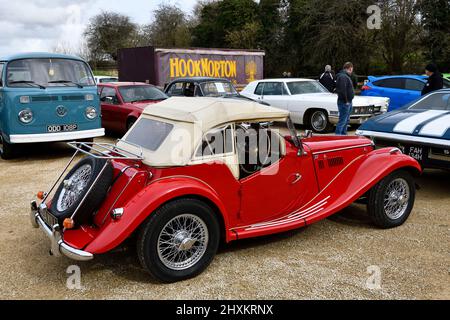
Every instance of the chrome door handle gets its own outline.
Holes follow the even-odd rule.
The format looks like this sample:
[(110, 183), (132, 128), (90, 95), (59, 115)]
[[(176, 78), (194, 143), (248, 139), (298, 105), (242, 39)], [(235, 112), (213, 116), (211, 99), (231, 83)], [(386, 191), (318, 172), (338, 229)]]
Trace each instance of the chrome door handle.
[(298, 173), (296, 175), (295, 173), (295, 178), (292, 182), (292, 184), (296, 184), (298, 182), (302, 179), (302, 175)]

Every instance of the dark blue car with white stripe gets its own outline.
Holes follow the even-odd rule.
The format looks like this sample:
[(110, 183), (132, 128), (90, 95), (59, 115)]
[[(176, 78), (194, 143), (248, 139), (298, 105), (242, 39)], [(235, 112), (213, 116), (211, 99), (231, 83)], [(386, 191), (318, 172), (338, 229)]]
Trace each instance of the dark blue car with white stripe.
[(435, 168), (450, 169), (450, 89), (445, 89), (429, 94), (418, 100), (406, 106), (399, 109), (373, 118), (364, 123), (357, 132), (357, 134), (371, 138), (375, 143), (377, 147), (398, 147), (406, 154), (418, 160), (424, 168)]

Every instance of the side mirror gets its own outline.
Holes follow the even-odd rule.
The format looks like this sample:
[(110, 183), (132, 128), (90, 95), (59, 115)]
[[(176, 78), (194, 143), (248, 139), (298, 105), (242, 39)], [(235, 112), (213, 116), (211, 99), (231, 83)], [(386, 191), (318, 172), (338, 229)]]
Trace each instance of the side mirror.
[(108, 97), (105, 98), (105, 102), (109, 104), (114, 104), (114, 100), (113, 97), (108, 96)]
[(105, 102), (109, 104), (113, 104), (115, 105), (119, 104), (119, 101), (117, 97), (106, 97), (105, 100)]

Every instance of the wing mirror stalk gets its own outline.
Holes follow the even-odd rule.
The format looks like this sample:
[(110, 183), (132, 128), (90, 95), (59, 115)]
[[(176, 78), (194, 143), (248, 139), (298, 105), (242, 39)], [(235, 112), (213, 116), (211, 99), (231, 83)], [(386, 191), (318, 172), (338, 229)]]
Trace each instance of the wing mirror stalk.
[(299, 149), (298, 152), (298, 156), (302, 156), (307, 154), (306, 153), (304, 150), (302, 142), (297, 133), (295, 126), (290, 117), (288, 117), (287, 122), (288, 129), (290, 130), (292, 139), (294, 143), (295, 146)]
[(311, 130), (306, 130), (305, 133), (304, 138), (312, 138), (313, 136), (313, 131)]

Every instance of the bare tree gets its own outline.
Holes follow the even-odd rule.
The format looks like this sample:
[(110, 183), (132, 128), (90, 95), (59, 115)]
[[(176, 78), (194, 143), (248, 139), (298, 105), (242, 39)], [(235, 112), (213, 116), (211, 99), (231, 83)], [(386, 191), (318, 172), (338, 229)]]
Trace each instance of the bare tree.
[(139, 27), (127, 16), (116, 13), (108, 12), (102, 12), (91, 19), (89, 24), (86, 29), (84, 34), (86, 38), (87, 45), (94, 61), (111, 59), (117, 62), (117, 51), (121, 48), (133, 46), (139, 41)]
[(175, 6), (165, 4), (161, 4), (155, 11), (154, 16), (154, 20), (151, 24), (144, 26), (143, 31), (145, 40), (149, 45), (168, 47), (178, 47), (189, 46), (191, 42), (190, 29), (190, 17), (184, 13), (181, 9)]
[(382, 55), (388, 67), (388, 72), (399, 73), (403, 72), (407, 59), (411, 57), (416, 51), (420, 50), (420, 33), (421, 35), (419, 8), (417, 0), (382, 0), (377, 2), (382, 11), (382, 20), (381, 29), (378, 35), (381, 41), (381, 47)]
[(51, 52), (56, 53), (62, 54), (73, 55), (75, 54), (75, 50), (74, 48), (69, 42), (65, 41), (61, 41), (59, 42), (51, 48)]
[(88, 62), (92, 60), (92, 55), (87, 45), (86, 41), (82, 40), (84, 41), (79, 42), (77, 46), (72, 46), (69, 42), (65, 41), (61, 41), (56, 44), (56, 45), (52, 47), (51, 52), (57, 53), (77, 56)]

